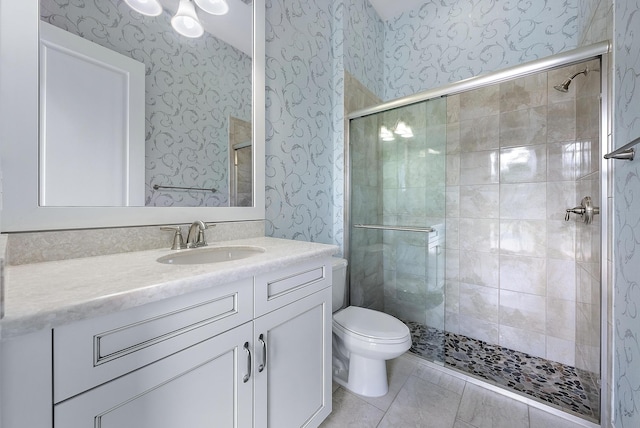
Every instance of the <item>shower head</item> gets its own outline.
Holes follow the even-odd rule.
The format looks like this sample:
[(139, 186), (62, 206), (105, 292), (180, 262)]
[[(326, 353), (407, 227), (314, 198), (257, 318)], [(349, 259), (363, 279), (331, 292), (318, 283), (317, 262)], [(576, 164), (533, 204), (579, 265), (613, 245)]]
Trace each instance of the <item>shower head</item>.
[(561, 92), (568, 92), (568, 90), (572, 80), (572, 79), (567, 78), (562, 84), (558, 85), (555, 85), (554, 88), (555, 89)]
[(569, 88), (570, 85), (573, 79), (580, 74), (584, 74), (585, 76), (588, 74), (589, 70), (590, 69), (586, 68), (585, 69), (574, 74), (570, 77), (566, 79), (559, 85), (555, 85), (554, 88), (555, 89), (559, 91), (564, 93), (568, 92)]

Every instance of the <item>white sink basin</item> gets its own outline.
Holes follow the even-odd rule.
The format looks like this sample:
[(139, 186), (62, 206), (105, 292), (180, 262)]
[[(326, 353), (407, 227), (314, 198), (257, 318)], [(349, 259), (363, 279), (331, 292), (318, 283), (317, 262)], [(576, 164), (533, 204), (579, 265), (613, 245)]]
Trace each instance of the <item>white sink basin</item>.
[(158, 258), (157, 262), (165, 264), (176, 264), (181, 265), (198, 264), (217, 263), (247, 258), (265, 252), (264, 248), (256, 246), (225, 246), (223, 247), (215, 247), (187, 250), (175, 253)]

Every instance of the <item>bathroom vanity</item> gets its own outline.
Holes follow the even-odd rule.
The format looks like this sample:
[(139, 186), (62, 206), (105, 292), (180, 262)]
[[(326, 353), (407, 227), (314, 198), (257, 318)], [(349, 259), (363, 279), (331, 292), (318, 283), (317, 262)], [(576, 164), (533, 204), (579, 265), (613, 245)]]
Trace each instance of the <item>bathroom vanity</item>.
[(6, 312), (2, 325), (2, 427), (154, 427), (317, 427), (331, 411), (331, 256), (338, 249), (334, 246), (268, 238), (256, 238), (214, 244), (206, 249), (223, 245), (231, 249), (249, 245), (266, 250), (244, 258), (221, 262), (190, 264), (162, 264), (156, 260), (176, 252), (156, 250), (8, 267), (7, 273)]

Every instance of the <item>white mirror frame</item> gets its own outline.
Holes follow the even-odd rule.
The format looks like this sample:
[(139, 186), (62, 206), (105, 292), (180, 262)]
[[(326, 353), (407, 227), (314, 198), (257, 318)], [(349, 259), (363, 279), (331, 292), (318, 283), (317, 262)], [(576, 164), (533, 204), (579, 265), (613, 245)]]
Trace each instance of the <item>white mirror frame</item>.
[(0, 170), (2, 202), (0, 216), (0, 231), (5, 232), (133, 226), (190, 223), (197, 219), (208, 222), (262, 220), (265, 216), (265, 77), (265, 6), (263, 1), (253, 0), (252, 122), (253, 130), (253, 185), (254, 199), (252, 207), (44, 207), (38, 205), (39, 77), (39, 0), (0, 0)]

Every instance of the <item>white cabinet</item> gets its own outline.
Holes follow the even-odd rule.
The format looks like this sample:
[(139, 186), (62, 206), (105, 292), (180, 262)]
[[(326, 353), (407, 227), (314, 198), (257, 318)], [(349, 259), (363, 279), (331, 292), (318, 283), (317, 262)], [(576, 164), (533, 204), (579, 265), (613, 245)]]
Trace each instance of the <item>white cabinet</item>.
[[(14, 340), (2, 350), (2, 372), (15, 374), (6, 379), (11, 386), (2, 385), (3, 400), (1, 421), (3, 428), (22, 428), (26, 426), (75, 428), (95, 427), (110, 428), (210, 428), (280, 428), (317, 427), (331, 412), (331, 264), (329, 257), (306, 262), (266, 274), (226, 284), (212, 284), (209, 288), (108, 315), (84, 320)], [(42, 390), (47, 394), (30, 394)]]
[[(160, 301), (117, 313), (76, 322), (53, 330), (53, 355), (54, 403), (60, 402), (85, 391), (150, 364), (247, 322), (253, 320), (253, 278), (247, 278), (227, 284), (214, 284), (208, 289)], [(245, 339), (251, 342), (251, 335)]]
[(255, 400), (255, 428), (317, 427), (331, 412), (331, 384), (332, 294), (330, 286), (332, 282), (332, 263), (328, 258), (318, 261), (303, 263), (271, 273), (260, 275), (255, 278), (255, 303), (254, 342), (256, 347)]
[(254, 320), (254, 338), (257, 348), (256, 352), (255, 393), (255, 428), (316, 427), (331, 413), (331, 288), (326, 288), (308, 297), (304, 298)]
[(248, 373), (248, 346), (252, 336), (252, 326), (250, 322), (184, 350), (134, 372), (58, 404), (54, 408), (54, 427), (83, 428), (95, 426), (105, 428), (243, 427), (252, 427), (252, 383), (244, 380)]

